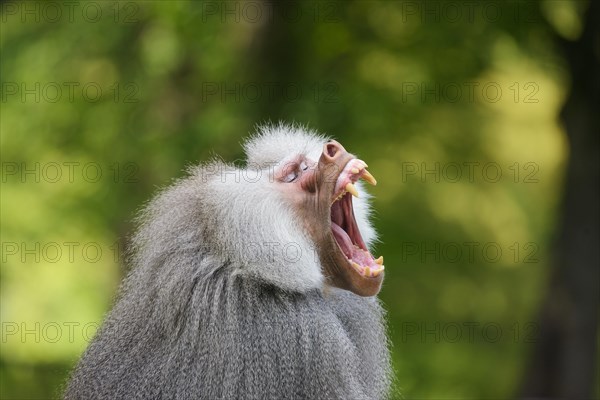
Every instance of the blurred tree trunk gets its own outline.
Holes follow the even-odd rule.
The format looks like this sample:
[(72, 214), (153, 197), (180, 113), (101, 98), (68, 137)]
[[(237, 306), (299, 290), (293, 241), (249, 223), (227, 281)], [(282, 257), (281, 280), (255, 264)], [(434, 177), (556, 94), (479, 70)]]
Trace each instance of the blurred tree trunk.
[(589, 399), (596, 395), (595, 390), (596, 372), (598, 315), (600, 275), (599, 194), (600, 167), (598, 162), (600, 127), (599, 121), (600, 105), (600, 3), (592, 0), (585, 19), (584, 29), (580, 38), (573, 42), (563, 41), (565, 54), (572, 79), (571, 91), (560, 115), (569, 140), (570, 148), (562, 210), (555, 250), (555, 262), (547, 293), (541, 307), (539, 318), (539, 337), (523, 381), (521, 396), (527, 398)]
[(256, 115), (261, 122), (269, 121), (274, 122), (281, 120), (286, 120), (285, 106), (289, 101), (285, 99), (283, 89), (289, 85), (298, 85), (302, 83), (302, 68), (307, 64), (303, 57), (303, 50), (301, 38), (298, 34), (303, 25), (289, 22), (303, 11), (302, 2), (278, 1), (265, 1), (263, 6), (271, 11), (267, 14), (272, 16), (257, 35), (252, 51), (254, 62), (251, 72), (253, 80), (269, 85), (271, 89), (268, 96), (262, 97), (258, 103), (258, 108)]

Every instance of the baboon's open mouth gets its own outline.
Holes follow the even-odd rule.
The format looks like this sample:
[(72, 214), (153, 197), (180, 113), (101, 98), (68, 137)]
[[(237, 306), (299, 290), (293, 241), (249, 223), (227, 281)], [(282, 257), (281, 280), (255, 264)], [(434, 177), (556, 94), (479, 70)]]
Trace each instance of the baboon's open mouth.
[(338, 178), (334, 189), (333, 202), (331, 206), (331, 227), (333, 236), (343, 254), (344, 254), (353, 270), (363, 277), (368, 278), (378, 277), (384, 270), (382, 255), (376, 259), (369, 252), (365, 244), (355, 219), (352, 201), (352, 196), (358, 197), (358, 192), (354, 184), (360, 177), (375, 186), (377, 180), (366, 170), (367, 164), (357, 159), (352, 159), (347, 164)]

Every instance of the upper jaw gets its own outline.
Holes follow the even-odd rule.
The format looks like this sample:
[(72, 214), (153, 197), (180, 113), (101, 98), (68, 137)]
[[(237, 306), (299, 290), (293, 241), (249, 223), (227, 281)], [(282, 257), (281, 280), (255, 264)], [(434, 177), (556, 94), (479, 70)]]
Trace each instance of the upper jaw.
[(357, 158), (351, 158), (342, 169), (336, 181), (333, 192), (331, 204), (341, 199), (346, 192), (350, 192), (355, 197), (359, 197), (359, 194), (354, 184), (361, 178), (373, 185), (378, 184), (375, 179), (367, 170), (368, 165), (363, 161)]

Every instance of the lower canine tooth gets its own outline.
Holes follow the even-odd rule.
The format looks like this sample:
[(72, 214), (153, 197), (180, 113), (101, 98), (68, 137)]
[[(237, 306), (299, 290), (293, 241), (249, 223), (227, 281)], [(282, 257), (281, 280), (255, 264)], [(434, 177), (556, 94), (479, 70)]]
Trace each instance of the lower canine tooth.
[(345, 188), (347, 192), (350, 192), (353, 196), (358, 198), (358, 192), (354, 185), (352, 183), (348, 183)]
[(380, 265), (383, 265), (383, 256), (378, 257), (380, 258), (375, 259), (375, 262)]

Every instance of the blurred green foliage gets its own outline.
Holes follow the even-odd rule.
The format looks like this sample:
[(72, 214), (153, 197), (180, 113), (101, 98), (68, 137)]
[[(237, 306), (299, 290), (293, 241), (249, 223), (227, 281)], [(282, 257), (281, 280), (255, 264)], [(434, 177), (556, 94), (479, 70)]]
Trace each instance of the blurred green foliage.
[(1, 398), (43, 398), (54, 396), (109, 307), (124, 270), (122, 254), (136, 210), (160, 188), (182, 174), (185, 167), (217, 154), (230, 161), (243, 158), (240, 143), (260, 121), (297, 121), (332, 135), (367, 162), (380, 183), (373, 189), (376, 225), (382, 237), (374, 253), (384, 255), (387, 274), (381, 297), (388, 311), (398, 390), (405, 398), (507, 398), (516, 390), (535, 333), (534, 314), (546, 282), (567, 143), (556, 119), (569, 82), (562, 62), (553, 49), (553, 32), (572, 40), (581, 30), (579, 14), (585, 3), (564, 1), (463, 3), (459, 2), (371, 1), (285, 3), (272, 9), (272, 2), (148, 2), (2, 3), (1, 45), (2, 272)]

